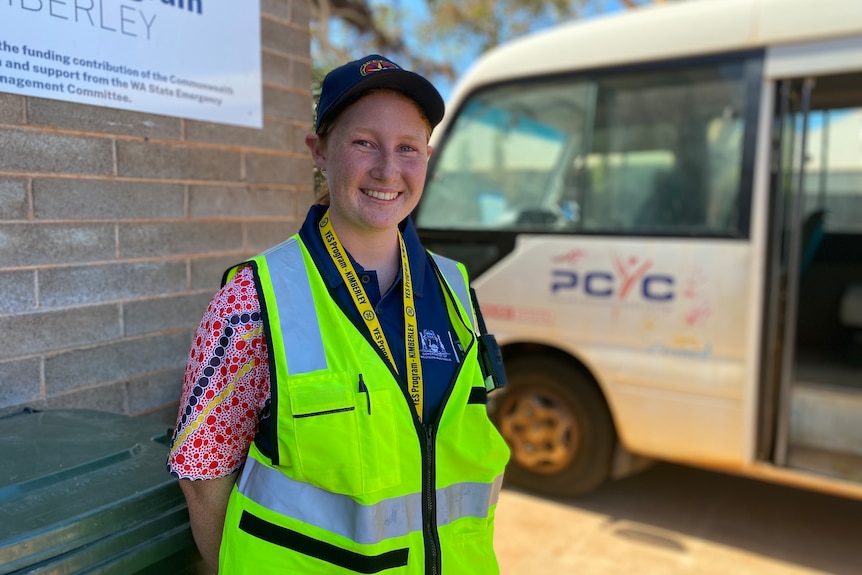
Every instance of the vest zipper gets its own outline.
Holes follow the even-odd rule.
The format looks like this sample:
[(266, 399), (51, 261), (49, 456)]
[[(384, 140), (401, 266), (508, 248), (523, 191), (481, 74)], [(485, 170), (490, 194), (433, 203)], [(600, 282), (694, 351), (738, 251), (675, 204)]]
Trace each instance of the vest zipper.
[[(401, 386), (402, 392), (413, 414), (414, 423), (419, 433), (420, 444), (424, 452), (422, 476), (423, 480), (422, 492), (423, 508), (423, 535), (425, 547), (425, 575), (441, 575), (441, 548), (438, 530), (436, 508), (436, 458), (435, 449), (436, 423), (439, 423), (464, 366), (464, 362), (476, 340), (475, 333), (466, 349), (462, 350), (462, 356), (446, 391), (438, 411), (432, 421), (424, 422), (417, 416), (405, 384)], [(445, 282), (441, 280), (440, 284), (444, 292), (443, 297), (454, 298)], [(459, 321), (472, 333), (473, 328), (465, 323), (460, 314), (456, 313)], [(458, 350), (452, 349), (457, 354)]]
[(441, 553), (439, 537), (437, 532), (435, 474), (435, 427), (430, 424), (424, 425), (425, 459), (424, 465), (425, 466), (423, 492), (424, 509), (423, 518), (423, 525), (426, 555), (426, 574), (431, 575), (439, 575), (441, 568)]
[[(426, 567), (425, 571), (427, 575), (441, 575), (441, 550), (438, 530), (436, 508), (436, 461), (435, 447), (436, 425), (440, 419), (464, 365), (462, 361), (458, 366), (434, 421), (426, 424), (419, 423), (416, 425), (425, 431), (421, 436), (425, 455), (423, 462), (423, 526), (426, 555)], [(468, 346), (468, 352), (472, 345)]]

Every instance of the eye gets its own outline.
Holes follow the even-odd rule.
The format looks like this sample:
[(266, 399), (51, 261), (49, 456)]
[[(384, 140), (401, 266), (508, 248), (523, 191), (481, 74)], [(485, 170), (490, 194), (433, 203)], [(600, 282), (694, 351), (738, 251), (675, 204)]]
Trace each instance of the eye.
[(407, 145), (403, 145), (398, 148), (400, 152), (404, 153), (408, 153), (418, 151), (414, 147)]
[(363, 147), (371, 147), (372, 145), (371, 141), (359, 139), (354, 142), (357, 145)]

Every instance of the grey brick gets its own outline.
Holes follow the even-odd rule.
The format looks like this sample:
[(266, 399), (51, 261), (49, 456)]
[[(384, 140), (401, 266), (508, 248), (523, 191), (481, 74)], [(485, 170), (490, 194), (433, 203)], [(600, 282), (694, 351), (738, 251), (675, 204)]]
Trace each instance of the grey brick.
[(0, 93), (0, 123), (5, 124), (24, 124), (24, 98), (13, 94)]
[(41, 395), (40, 368), (40, 361), (37, 357), (18, 361), (9, 361), (0, 363), (0, 408), (22, 405), (28, 402), (40, 399)]
[(201, 253), (238, 251), (243, 248), (241, 223), (196, 223), (174, 223), (134, 224), (120, 225), (119, 232), (120, 253), (122, 258), (145, 257)]
[(110, 384), (78, 390), (58, 395), (49, 396), (46, 401), (48, 409), (91, 409), (116, 413), (128, 414), (128, 394), (127, 385), (123, 382), (116, 382)]
[(112, 264), (95, 266), (39, 270), (39, 302), (42, 307), (56, 307), (157, 295), (180, 292), (186, 289), (186, 264), (180, 260), (160, 262)]
[(290, 133), (288, 126), (276, 121), (264, 119), (264, 129), (247, 128), (202, 122), (190, 121), (186, 122), (186, 140), (195, 141), (253, 148), (264, 148), (286, 150), (291, 146)]
[(259, 253), (284, 241), (294, 234), (299, 231), (302, 223), (302, 218), (298, 218), (294, 220), (286, 222), (257, 222), (248, 226), (247, 235), (247, 246), (255, 253)]
[(311, 90), (312, 86), (312, 69), (310, 63), (306, 61), (301, 61), (295, 58), (291, 60), (292, 83), (293, 87), (304, 90)]
[(240, 263), (249, 259), (259, 252), (246, 252), (244, 253), (239, 253), (235, 256), (227, 257), (205, 258), (192, 260), (191, 267), (192, 289), (199, 290), (205, 289), (210, 290), (210, 295), (212, 295), (220, 288), (222, 276), (226, 270)]
[(293, 8), (293, 12), (292, 19), (294, 24), (304, 28), (308, 28), (310, 19), (310, 0), (292, 0)]
[(0, 170), (53, 173), (110, 175), (113, 170), (113, 150), (111, 140), (106, 138), (90, 138), (43, 132), (26, 131), (14, 129), (0, 130), (0, 150), (4, 151), (0, 157)]
[(172, 334), (125, 340), (50, 356), (45, 359), (45, 386), (48, 397), (72, 390), (102, 383), (121, 380), (171, 368), (182, 368), (185, 364), (191, 343), (192, 331), (183, 331)]
[(310, 59), (311, 34), (309, 29), (294, 24), (294, 31), (292, 37), (292, 41), (290, 54), (296, 56)]
[(0, 220), (27, 220), (29, 216), (29, 204), (27, 196), (26, 180), (13, 178), (0, 178)]
[(173, 118), (105, 107), (38, 98), (27, 98), (28, 124), (55, 128), (64, 128), (89, 132), (95, 132), (167, 139), (181, 139), (181, 120)]
[(261, 0), (260, 8), (261, 14), (268, 15), (287, 20), (291, 18), (291, 0)]
[(250, 189), (246, 187), (206, 186), (191, 186), (189, 190), (189, 209), (191, 218), (237, 218), (252, 217), (275, 218), (291, 217), (296, 215), (296, 194), (292, 191), (273, 189)]
[[(292, 126), (293, 138), (293, 152), (301, 154), (310, 154), (307, 146), (305, 142), (305, 139), (308, 133), (312, 130), (312, 126), (311, 122), (305, 122)], [(311, 161), (310, 156), (309, 157), (309, 161)]]
[[(262, 52), (262, 82), (270, 84), (275, 84), (287, 87), (293, 86), (293, 80), (291, 74), (291, 60), (287, 57), (267, 52)], [(306, 87), (310, 89), (311, 85), (310, 82)]]
[(250, 154), (245, 155), (246, 177), (248, 182), (307, 186), (313, 183), (313, 163), (310, 156), (287, 156), (271, 154)]
[(93, 261), (114, 259), (115, 247), (114, 225), (110, 224), (52, 224), (6, 223), (0, 225), (0, 264), (0, 268), (5, 267), (62, 263), (79, 263)]
[(297, 210), (297, 215), (301, 223), (305, 218), (308, 211), (311, 206), (317, 203), (317, 197), (312, 186), (308, 185), (301, 188), (296, 192)]
[(195, 328), (198, 324), (205, 311), (212, 294), (207, 293), (166, 297), (127, 303), (123, 307), (123, 311), (125, 334), (131, 336), (185, 328)]
[(157, 184), (138, 182), (93, 180), (47, 179), (35, 179), (33, 183), (33, 199), (35, 215), (39, 219), (113, 219), (185, 218), (185, 187), (180, 184)]
[(34, 271), (14, 271), (12, 272), (0, 272), (0, 292), (2, 296), (0, 300), (0, 314), (30, 312), (36, 307)]
[(178, 404), (181, 394), (184, 368), (178, 368), (155, 374), (130, 380), (127, 384), (129, 403), (129, 412), (133, 415), (152, 411), (167, 406), (174, 406), (170, 424), (175, 423), (178, 412)]
[(118, 175), (123, 176), (170, 179), (227, 180), (240, 180), (240, 152), (192, 147), (166, 145), (135, 141), (118, 141), (117, 146)]
[(4, 334), (3, 344), (0, 348), (0, 360), (29, 356), (112, 340), (120, 337), (119, 309), (117, 305), (102, 305), (5, 316), (0, 316), (0, 333)]
[(308, 30), (266, 18), (262, 18), (261, 23), (261, 41), (263, 49), (272, 50), (287, 55), (303, 55), (308, 53), (310, 49), (310, 34)]
[(310, 94), (299, 93), (268, 86), (263, 86), (263, 105), (264, 115), (282, 119), (292, 120), (310, 125), (313, 120), (313, 106)]

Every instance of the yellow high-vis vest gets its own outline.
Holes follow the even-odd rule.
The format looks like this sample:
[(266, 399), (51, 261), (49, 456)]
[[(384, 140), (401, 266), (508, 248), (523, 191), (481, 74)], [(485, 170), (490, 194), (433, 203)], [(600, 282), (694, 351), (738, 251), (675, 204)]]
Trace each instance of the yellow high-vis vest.
[(493, 550), (493, 520), (509, 449), (487, 416), (485, 384), (477, 357), (475, 319), (469, 297), (467, 274), (462, 265), (437, 255), (431, 256), (444, 288), (447, 312), (465, 355), (436, 418), (421, 423), (411, 400), (378, 350), (335, 303), (299, 235), (251, 260), (267, 333), (272, 390), (271, 411), (276, 432), (268, 455), (254, 442), (229, 500), (219, 562), (221, 575), (252, 574), (334, 575), (356, 573), (379, 573), (395, 575), (495, 575), (500, 572)]

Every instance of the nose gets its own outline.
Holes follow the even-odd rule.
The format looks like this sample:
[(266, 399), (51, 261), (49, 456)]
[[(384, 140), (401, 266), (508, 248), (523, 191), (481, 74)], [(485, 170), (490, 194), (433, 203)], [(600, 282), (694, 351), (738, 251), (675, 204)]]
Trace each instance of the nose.
[(398, 172), (398, 159), (395, 153), (390, 151), (381, 150), (377, 156), (371, 175), (377, 180), (386, 181), (394, 179)]

